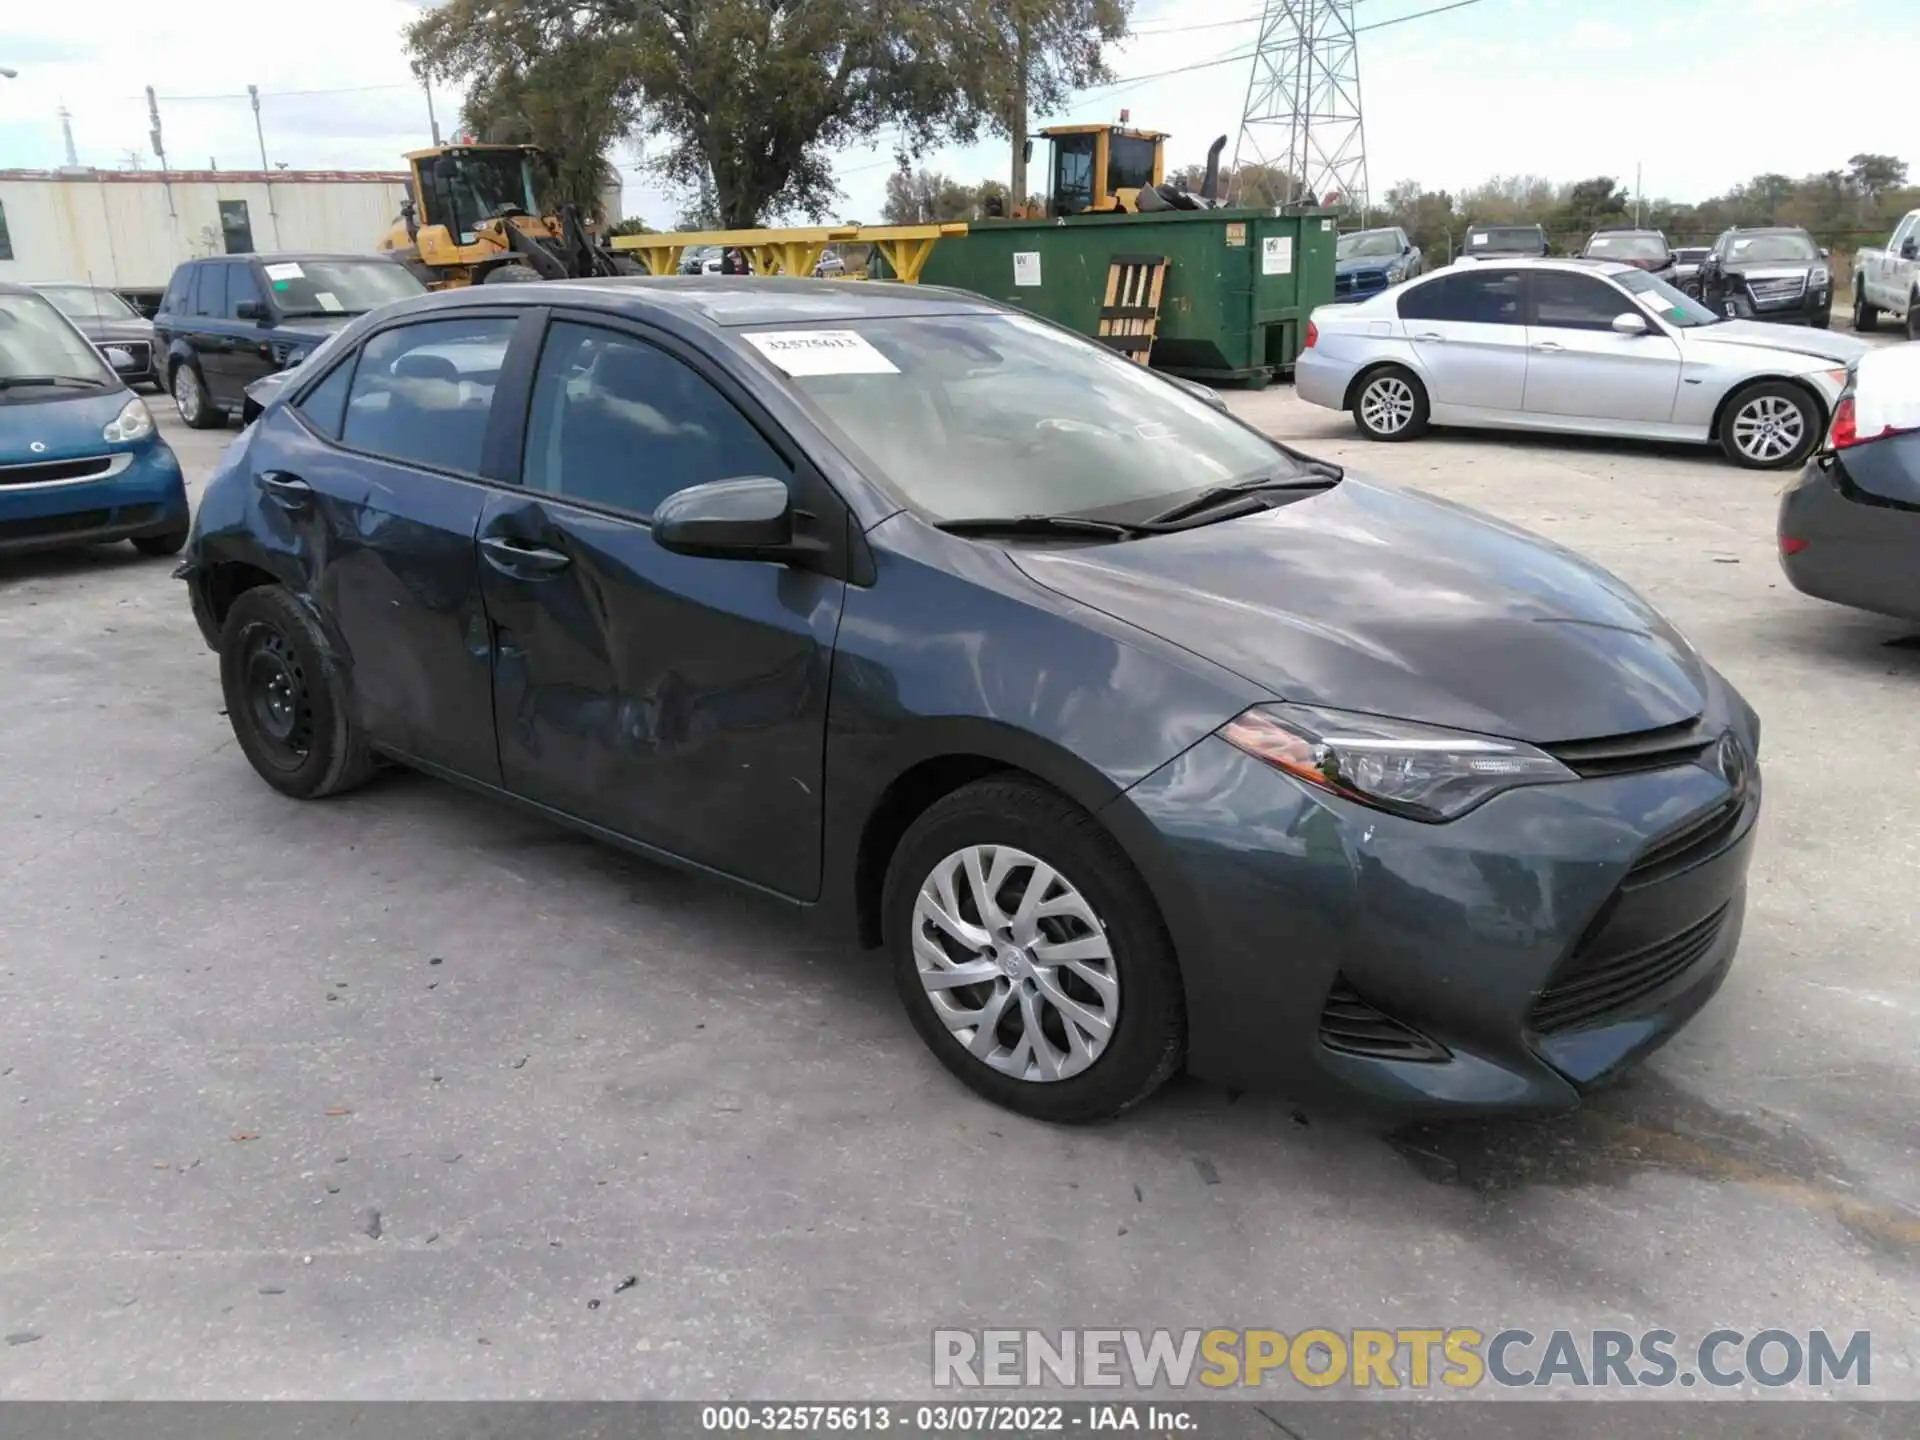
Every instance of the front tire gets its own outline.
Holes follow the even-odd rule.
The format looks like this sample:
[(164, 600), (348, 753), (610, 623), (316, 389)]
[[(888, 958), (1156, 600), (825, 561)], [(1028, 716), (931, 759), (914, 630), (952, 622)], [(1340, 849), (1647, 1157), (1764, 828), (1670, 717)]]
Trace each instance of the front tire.
[(1920, 290), (1910, 297), (1906, 315), (1905, 328), (1906, 339), (1911, 342), (1920, 340)]
[(1364, 376), (1353, 394), (1352, 412), (1356, 427), (1369, 440), (1392, 443), (1416, 438), (1427, 431), (1430, 409), (1428, 396), (1421, 382), (1411, 371), (1399, 366), (1385, 366)]
[(184, 528), (155, 535), (131, 537), (131, 544), (141, 555), (156, 558), (174, 555), (183, 548), (188, 538), (189, 530)]
[(486, 272), (482, 280), (483, 284), (526, 283), (539, 281), (540, 275), (528, 265), (517, 263), (510, 263), (498, 266)]
[(234, 602), (221, 631), (221, 681), (230, 722), (243, 752), (263, 779), (281, 793), (300, 800), (318, 798), (353, 788), (369, 778), (375, 765), (363, 735), (351, 715), (345, 669), (324, 632), (308, 611), (284, 587), (265, 585), (247, 590)]
[(180, 418), (191, 428), (203, 430), (224, 428), (225, 416), (213, 402), (196, 366), (190, 362), (183, 362), (176, 366), (172, 380), (171, 389)]
[(1753, 383), (1735, 394), (1723, 415), (1720, 436), (1723, 451), (1734, 463), (1745, 468), (1774, 470), (1798, 467), (1812, 451), (1820, 438), (1820, 410), (1811, 396), (1795, 384), (1783, 381), (1770, 380)]
[(1851, 323), (1854, 330), (1859, 333), (1870, 333), (1876, 329), (1879, 315), (1878, 309), (1866, 301), (1863, 287), (1857, 281), (1854, 290), (1854, 303)]
[(883, 894), (883, 930), (903, 1002), (917, 1031), (942, 1064), (977, 1093), (1017, 1113), (1057, 1123), (1082, 1123), (1112, 1117), (1155, 1092), (1178, 1067), (1186, 1045), (1184, 999), (1172, 943), (1144, 885), (1114, 840), (1093, 817), (1056, 793), (1024, 780), (1003, 777), (970, 784), (934, 804), (909, 828), (892, 857)]

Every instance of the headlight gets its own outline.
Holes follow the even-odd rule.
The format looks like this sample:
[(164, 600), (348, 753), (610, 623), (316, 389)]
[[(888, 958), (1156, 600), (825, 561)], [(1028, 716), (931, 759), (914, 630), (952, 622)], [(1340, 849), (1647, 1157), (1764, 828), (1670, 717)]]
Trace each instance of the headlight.
[(1809, 284), (1815, 288), (1823, 288), (1829, 286), (1831, 282), (1831, 272), (1827, 266), (1817, 266), (1810, 273)]
[(1380, 717), (1290, 705), (1276, 705), (1247, 711), (1220, 731), (1222, 737), (1245, 752), (1313, 786), (1383, 810), (1427, 822), (1452, 820), (1503, 791), (1524, 786), (1571, 781), (1579, 777), (1552, 757), (1521, 742)]
[(146, 405), (138, 398), (131, 398), (116, 418), (102, 429), (102, 439), (116, 444), (141, 440), (154, 432), (154, 421)]
[(1408, 271), (1408, 262), (1402, 258), (1387, 269), (1387, 279), (1390, 284), (1397, 284), (1405, 279)]

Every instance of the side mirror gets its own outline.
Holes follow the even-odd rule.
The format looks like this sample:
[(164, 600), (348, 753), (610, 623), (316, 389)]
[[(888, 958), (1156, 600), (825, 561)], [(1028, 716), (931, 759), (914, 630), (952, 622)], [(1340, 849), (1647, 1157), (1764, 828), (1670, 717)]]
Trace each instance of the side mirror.
[(1920, 237), (1910, 235), (1903, 241), (1900, 251), (1900, 258), (1905, 259), (1910, 259), (1920, 258)]
[(237, 319), (261, 322), (271, 319), (270, 311), (263, 302), (251, 301), (243, 301), (236, 306), (235, 314)]
[(1820, 257), (1824, 260), (1830, 258), (1830, 249), (1827, 247), (1820, 247), (1819, 251)]
[(1631, 312), (1625, 312), (1618, 315), (1611, 321), (1610, 328), (1615, 333), (1626, 336), (1643, 336), (1649, 332), (1648, 323), (1642, 315)]
[(771, 477), (751, 476), (707, 482), (675, 492), (660, 503), (652, 517), (652, 534), (656, 544), (673, 553), (709, 558), (777, 560), (786, 558), (793, 545), (793, 517), (788, 483)]

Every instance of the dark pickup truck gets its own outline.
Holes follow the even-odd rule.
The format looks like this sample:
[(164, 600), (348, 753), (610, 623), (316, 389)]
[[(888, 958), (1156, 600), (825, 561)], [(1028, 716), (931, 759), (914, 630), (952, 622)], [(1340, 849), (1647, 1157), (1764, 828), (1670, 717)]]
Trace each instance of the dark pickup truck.
[(183, 421), (192, 428), (218, 428), (245, 412), (247, 387), (264, 376), (297, 365), (354, 317), (426, 291), (422, 282), (396, 262), (381, 257), (295, 254), (246, 254), (190, 260), (176, 269), (154, 320), (156, 362)]

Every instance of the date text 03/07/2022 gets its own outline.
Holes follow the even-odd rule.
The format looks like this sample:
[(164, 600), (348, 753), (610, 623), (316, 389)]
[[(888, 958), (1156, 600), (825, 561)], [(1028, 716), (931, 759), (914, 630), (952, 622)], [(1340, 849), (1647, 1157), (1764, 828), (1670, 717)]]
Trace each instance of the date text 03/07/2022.
[(1190, 1411), (1179, 1407), (1150, 1404), (1080, 1402), (1073, 1404), (726, 1404), (701, 1407), (701, 1429), (718, 1433), (898, 1431), (921, 1434), (1018, 1434), (1123, 1431), (1175, 1434), (1194, 1433), (1199, 1425)]

